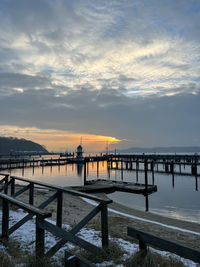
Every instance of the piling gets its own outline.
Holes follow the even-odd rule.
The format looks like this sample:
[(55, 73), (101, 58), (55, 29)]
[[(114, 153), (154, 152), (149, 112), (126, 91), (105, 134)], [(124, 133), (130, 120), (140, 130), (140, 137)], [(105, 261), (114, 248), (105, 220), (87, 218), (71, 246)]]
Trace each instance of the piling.
[(148, 163), (146, 159), (144, 162), (145, 181), (145, 200), (146, 206), (145, 204), (146, 208), (146, 213), (149, 209), (148, 194)]

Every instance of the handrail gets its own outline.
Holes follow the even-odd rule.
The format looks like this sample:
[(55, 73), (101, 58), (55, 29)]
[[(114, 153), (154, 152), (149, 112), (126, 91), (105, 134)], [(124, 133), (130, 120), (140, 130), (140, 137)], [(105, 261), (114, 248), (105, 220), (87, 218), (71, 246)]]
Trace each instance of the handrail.
[(9, 176), (9, 174), (7, 173), (0, 173), (0, 176)]
[(163, 238), (161, 238), (146, 232), (138, 230), (132, 227), (127, 227), (127, 235), (130, 236), (139, 240), (139, 246), (141, 250), (146, 250), (146, 244), (150, 244), (156, 247), (175, 254), (180, 256), (194, 261), (200, 263), (200, 251), (187, 247)]
[[(4, 177), (0, 180), (3, 184), (4, 194), (0, 192), (0, 199), (2, 199), (2, 237), (6, 238), (34, 216), (36, 214), (36, 252), (35, 250), (36, 257), (44, 256), (45, 255), (50, 257), (56, 253), (67, 241), (71, 242), (91, 252), (101, 251), (101, 248), (97, 247), (81, 238), (76, 236), (76, 233), (80, 231), (90, 220), (100, 212), (101, 214), (101, 232), (102, 248), (107, 248), (109, 243), (108, 226), (108, 212), (107, 205), (113, 201), (111, 200), (107, 200), (84, 193), (69, 189), (64, 189), (61, 187), (52, 185), (14, 176), (3, 174)], [(97, 207), (92, 210), (76, 225), (69, 231), (65, 231), (62, 227), (63, 196), (64, 193), (85, 197), (100, 202)], [(34, 192), (35, 184), (45, 188), (45, 187), (53, 189), (52, 191), (57, 191), (37, 207), (33, 206), (34, 200)], [(10, 203), (23, 209), (29, 213), (10, 228), (9, 227), (9, 203)], [(45, 254), (45, 230), (51, 232), (57, 237), (62, 238)], [(57, 200), (57, 204), (56, 225), (46, 221), (45, 218), (50, 217), (51, 213), (42, 210), (55, 200)], [(29, 204), (15, 198), (20, 195), (29, 189)], [(14, 179), (26, 182), (29, 184), (16, 192), (15, 193), (16, 180)], [(12, 196), (7, 196), (9, 192)], [(10, 190), (7, 189), (10, 184)]]
[(12, 179), (18, 180), (31, 183), (42, 186), (53, 189), (61, 191), (64, 193), (69, 193), (69, 194), (78, 196), (83, 197), (96, 201), (101, 202), (105, 204), (109, 204), (113, 202), (112, 200), (106, 200), (101, 198), (97, 196), (95, 196), (82, 192), (77, 191), (72, 189), (65, 189), (59, 186), (57, 186), (50, 184), (28, 179), (15, 176), (10, 176), (11, 180)]
[(26, 203), (18, 200), (12, 197), (2, 193), (0, 193), (0, 198), (2, 198), (2, 199), (7, 201), (25, 210), (30, 213), (32, 213), (39, 216), (39, 217), (44, 218), (51, 217), (52, 214), (50, 212), (46, 212), (40, 209)]

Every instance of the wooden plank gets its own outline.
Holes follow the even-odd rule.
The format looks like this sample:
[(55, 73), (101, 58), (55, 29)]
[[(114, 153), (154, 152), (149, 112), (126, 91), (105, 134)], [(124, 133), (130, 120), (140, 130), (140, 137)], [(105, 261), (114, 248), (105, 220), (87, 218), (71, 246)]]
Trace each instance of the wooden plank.
[(60, 238), (65, 239), (65, 240), (75, 244), (93, 253), (99, 253), (103, 251), (98, 247), (78, 237), (73, 234), (62, 229), (61, 228), (46, 221), (40, 221), (39, 223), (39, 227), (52, 233), (56, 236)]
[[(22, 219), (19, 221), (9, 229), (9, 235), (13, 233), (15, 231), (25, 223), (29, 220), (33, 218), (34, 214), (29, 214), (27, 215)], [(41, 209), (45, 208), (48, 205), (54, 200), (56, 199), (57, 195), (57, 193), (56, 193), (53, 195), (48, 199), (37, 207), (40, 209)]]
[[(88, 215), (75, 226), (69, 231), (70, 233), (74, 234), (78, 233), (80, 229), (81, 229), (96, 215), (100, 210), (100, 204), (92, 210)], [(67, 243), (68, 242), (64, 239), (62, 239), (56, 243), (46, 254), (49, 257), (53, 256), (59, 249)]]
[(68, 193), (72, 195), (83, 197), (94, 200), (95, 201), (107, 203), (107, 204), (112, 203), (112, 200), (106, 200), (99, 198), (101, 197), (95, 196), (81, 192), (70, 189), (65, 189), (61, 187), (52, 185), (47, 183), (43, 183), (38, 181), (22, 178), (14, 176), (11, 176), (11, 178), (15, 178), (14, 179), (30, 183), (30, 181), (37, 185), (38, 185), (49, 188), (57, 190), (60, 190), (64, 192), (64, 193)]
[(72, 228), (70, 232), (74, 234), (76, 234), (81, 229), (95, 216), (96, 216), (101, 209), (101, 204), (100, 204), (97, 206), (85, 217), (75, 226)]
[(142, 241), (143, 242), (154, 246), (161, 249), (174, 253), (184, 258), (186, 258), (198, 263), (200, 263), (200, 251), (195, 250), (190, 248), (171, 241), (167, 240), (163, 238), (157, 237), (151, 234), (141, 231), (135, 229), (131, 227), (128, 227), (127, 230), (127, 234), (130, 236)]
[(26, 185), (28, 186), (25, 186), (11, 196), (14, 197), (14, 198), (20, 195), (26, 191), (29, 190), (30, 186), (31, 185)]
[(33, 218), (34, 214), (29, 214), (27, 215), (19, 221), (12, 226), (9, 230), (9, 235), (10, 235), (24, 224), (29, 220)]
[(0, 197), (4, 200), (6, 200), (15, 205), (29, 212), (37, 215), (43, 218), (50, 217), (51, 217), (51, 213), (48, 212), (48, 213), (41, 210), (35, 207), (23, 202), (16, 199), (12, 197), (5, 194), (0, 193)]
[(50, 197), (44, 202), (39, 205), (38, 207), (39, 209), (43, 209), (47, 206), (53, 201), (57, 198), (57, 192)]

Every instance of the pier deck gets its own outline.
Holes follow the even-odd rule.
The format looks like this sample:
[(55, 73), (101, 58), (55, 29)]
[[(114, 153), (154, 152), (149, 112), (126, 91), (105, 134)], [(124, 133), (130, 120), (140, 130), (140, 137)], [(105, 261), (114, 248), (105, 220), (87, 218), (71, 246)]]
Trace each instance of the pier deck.
[[(111, 193), (117, 191), (133, 193), (138, 194), (146, 194), (146, 190), (145, 185), (146, 184), (134, 183), (119, 181), (111, 180), (99, 179), (95, 179), (97, 180), (92, 180), (86, 181), (85, 185), (83, 186), (73, 186), (72, 188), (79, 191), (84, 192), (92, 193), (97, 192)], [(147, 185), (147, 193), (150, 194), (157, 191), (157, 186), (155, 185)]]

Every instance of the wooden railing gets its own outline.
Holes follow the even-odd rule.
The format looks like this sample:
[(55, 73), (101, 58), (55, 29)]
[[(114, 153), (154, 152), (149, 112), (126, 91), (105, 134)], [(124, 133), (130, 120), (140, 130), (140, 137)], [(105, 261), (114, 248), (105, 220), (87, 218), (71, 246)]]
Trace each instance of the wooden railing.
[[(101, 230), (102, 248), (108, 248), (108, 216), (107, 205), (113, 201), (111, 200), (105, 200), (95, 196), (69, 189), (64, 189), (61, 187), (35, 181), (23, 178), (0, 173), (3, 177), (0, 181), (0, 185), (2, 185), (0, 191), (5, 193), (0, 193), (0, 197), (3, 201), (2, 209), (3, 213), (2, 218), (2, 236), (7, 238), (15, 231), (25, 223), (36, 215), (36, 256), (40, 257), (45, 255), (49, 257), (53, 255), (68, 241), (77, 245), (91, 252), (96, 253), (101, 251), (101, 248), (94, 245), (76, 235), (90, 220), (100, 212), (101, 214)], [(94, 200), (94, 201), (100, 203), (76, 225), (69, 231), (65, 231), (62, 227), (63, 194), (69, 194)], [(9, 228), (9, 203), (11, 203), (29, 212), (25, 217)], [(50, 189), (52, 191), (52, 195), (47, 200), (40, 204), (37, 208), (33, 206), (34, 204), (34, 194), (35, 186), (42, 188)], [(57, 200), (57, 208), (56, 225), (52, 224), (44, 219), (52, 214), (41, 211), (50, 204), (53, 200)], [(45, 230), (50, 232), (61, 239), (56, 244), (45, 253)], [(24, 193), (25, 191), (29, 191), (29, 203), (27, 204), (14, 198)], [(22, 187), (16, 192), (16, 181), (20, 181), (29, 184)], [(7, 196), (9, 191), (12, 196)]]
[(146, 251), (147, 249), (147, 244), (151, 245), (160, 249), (171, 252), (184, 258), (186, 258), (198, 263), (200, 263), (200, 251), (187, 247), (171, 241), (161, 238), (145, 232), (143, 231), (138, 230), (128, 226), (127, 230), (127, 234), (132, 237), (138, 239), (139, 243), (139, 246), (140, 250)]

